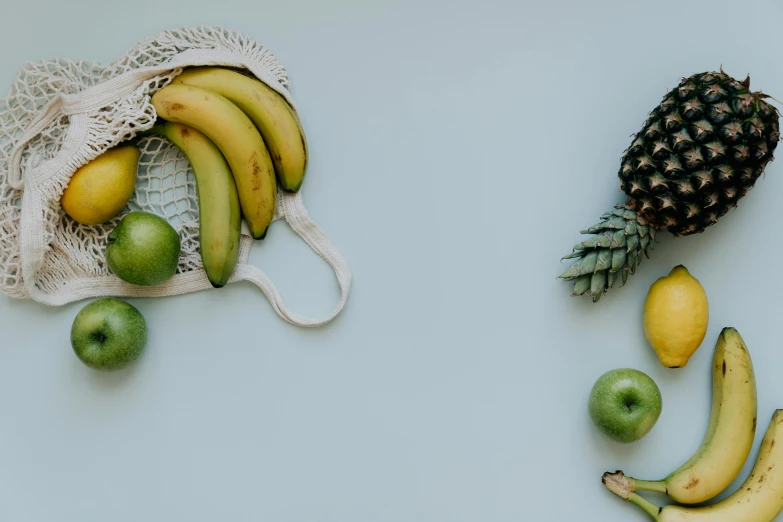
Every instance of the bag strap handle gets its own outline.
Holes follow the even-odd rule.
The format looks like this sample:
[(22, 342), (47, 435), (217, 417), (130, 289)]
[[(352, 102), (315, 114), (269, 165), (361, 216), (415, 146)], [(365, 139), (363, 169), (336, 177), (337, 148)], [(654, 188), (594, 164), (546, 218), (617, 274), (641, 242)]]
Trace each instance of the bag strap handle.
[(326, 235), (309, 216), (304, 206), (301, 193), (291, 193), (285, 192), (282, 197), (282, 202), (285, 218), (291, 227), (334, 271), (341, 293), (337, 306), (326, 318), (320, 319), (307, 318), (291, 312), (286, 307), (278, 290), (266, 274), (255, 266), (247, 264), (238, 265), (231, 279), (249, 281), (257, 285), (267, 297), (276, 313), (283, 319), (292, 324), (304, 327), (316, 327), (324, 325), (332, 320), (339, 314), (346, 304), (352, 281), (352, 273), (346, 261)]

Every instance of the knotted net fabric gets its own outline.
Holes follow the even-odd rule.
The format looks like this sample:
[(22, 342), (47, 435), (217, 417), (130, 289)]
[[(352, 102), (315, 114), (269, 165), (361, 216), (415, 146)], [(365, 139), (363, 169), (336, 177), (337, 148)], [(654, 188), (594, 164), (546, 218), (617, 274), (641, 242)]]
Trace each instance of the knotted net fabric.
[[(7, 98), (0, 100), (0, 291), (13, 298), (30, 298), (48, 305), (58, 305), (97, 296), (165, 296), (212, 289), (202, 265), (199, 250), (198, 204), (194, 177), (186, 157), (173, 145), (160, 137), (146, 137), (137, 142), (141, 151), (136, 190), (125, 209), (115, 218), (99, 226), (82, 226), (64, 213), (59, 199), (76, 169), (116, 145), (131, 139), (154, 124), (156, 115), (150, 100), (152, 93), (169, 83), (185, 66), (218, 65), (245, 68), (285, 97), (296, 112), (296, 105), (290, 94), (287, 72), (267, 48), (240, 34), (215, 25), (166, 30), (133, 46), (125, 55), (105, 66), (94, 62), (54, 59), (22, 65)], [(112, 275), (105, 262), (106, 237), (123, 216), (134, 209), (151, 212), (166, 218), (180, 234), (182, 247), (177, 274), (162, 285), (146, 287), (129, 284)], [(243, 222), (239, 261), (229, 282), (251, 281), (263, 291), (277, 314), (291, 323), (302, 326), (319, 326), (335, 318), (345, 306), (353, 277), (346, 261), (326, 235), (309, 217), (300, 195), (279, 190), (275, 221), (283, 219), (334, 270), (341, 293), (337, 305), (327, 317), (318, 319), (302, 317), (288, 311), (272, 281), (257, 267), (247, 263), (253, 242)]]

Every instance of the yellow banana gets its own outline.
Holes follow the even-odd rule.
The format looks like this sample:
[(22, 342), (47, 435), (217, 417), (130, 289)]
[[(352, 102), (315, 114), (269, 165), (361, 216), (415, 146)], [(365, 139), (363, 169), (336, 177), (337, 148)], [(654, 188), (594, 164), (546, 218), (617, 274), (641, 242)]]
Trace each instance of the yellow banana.
[(641, 508), (656, 522), (771, 522), (783, 509), (783, 441), (783, 410), (778, 409), (774, 412), (769, 426), (762, 441), (753, 470), (749, 476), (739, 489), (727, 498), (711, 505), (697, 507), (676, 505), (660, 507), (651, 503), (634, 492), (627, 489), (625, 481), (615, 481), (611, 474), (605, 474), (603, 480), (608, 489), (625, 500), (629, 501)]
[(298, 117), (284, 97), (259, 80), (233, 70), (220, 67), (196, 67), (187, 69), (173, 80), (173, 84), (187, 84), (213, 91), (227, 98), (239, 107), (255, 124), (262, 136), (269, 150), (275, 169), (278, 181), (284, 190), (295, 192), (299, 190), (304, 179), (307, 166), (308, 152), (304, 131)]
[(191, 127), (176, 122), (165, 122), (156, 124), (143, 135), (159, 135), (165, 137), (180, 149), (190, 162), (196, 181), (199, 211), (200, 240), (200, 253), (207, 276), (212, 285), (217, 288), (224, 286), (227, 282), (237, 263), (239, 252), (241, 217), (239, 201), (236, 185), (229, 166), (219, 149), (206, 135)]
[(274, 169), (269, 153), (258, 130), (244, 112), (226, 98), (209, 90), (182, 84), (170, 84), (157, 91), (152, 97), (151, 101), (159, 117), (169, 121), (185, 124), (202, 132), (219, 148), (230, 166), (237, 187), (242, 213), (254, 239), (263, 239), (274, 216), (277, 193)]
[(640, 490), (653, 491), (666, 494), (679, 503), (688, 504), (701, 503), (714, 497), (724, 490), (738, 475), (747, 459), (753, 443), (756, 428), (757, 402), (755, 378), (750, 355), (740, 334), (733, 328), (724, 328), (719, 337), (714, 351), (712, 376), (713, 380), (712, 407), (709, 425), (702, 443), (690, 459), (662, 480), (646, 481), (618, 475), (615, 480), (624, 480), (631, 491)]

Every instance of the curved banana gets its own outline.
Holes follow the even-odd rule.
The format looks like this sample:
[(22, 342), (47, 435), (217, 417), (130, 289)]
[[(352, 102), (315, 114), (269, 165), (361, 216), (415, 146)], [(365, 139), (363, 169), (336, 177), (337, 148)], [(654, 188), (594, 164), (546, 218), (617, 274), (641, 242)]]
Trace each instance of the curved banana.
[(304, 179), (307, 166), (308, 152), (305, 134), (299, 119), (285, 98), (264, 83), (254, 78), (233, 70), (220, 67), (205, 67), (188, 68), (175, 78), (172, 83), (191, 85), (213, 91), (227, 98), (239, 107), (253, 122), (260, 132), (271, 155), (278, 181), (284, 190), (295, 192), (299, 190)]
[(697, 504), (713, 498), (725, 489), (738, 475), (747, 459), (753, 443), (756, 429), (757, 401), (755, 378), (750, 355), (744, 342), (735, 328), (724, 328), (719, 336), (714, 352), (712, 373), (713, 379), (712, 407), (709, 425), (701, 445), (690, 459), (662, 480), (648, 481), (621, 476), (631, 491), (638, 490), (654, 491), (665, 494), (681, 504)]
[(660, 507), (651, 503), (634, 492), (626, 489), (624, 481), (615, 481), (613, 474), (605, 474), (603, 480), (607, 488), (617, 495), (641, 508), (656, 522), (771, 522), (783, 509), (783, 436), (783, 410), (779, 409), (774, 412), (769, 426), (762, 441), (753, 470), (741, 487), (731, 495), (723, 500), (711, 505), (698, 507), (675, 505)]
[(273, 219), (276, 204), (277, 190), (273, 165), (268, 151), (258, 130), (241, 109), (224, 97), (209, 90), (182, 84), (169, 84), (156, 92), (151, 99), (158, 116), (166, 120), (184, 124), (202, 132), (219, 148), (230, 166), (237, 187), (242, 213), (254, 239), (262, 239)]
[(195, 175), (199, 210), (199, 227), (200, 254), (208, 279), (215, 288), (222, 287), (226, 284), (237, 263), (240, 245), (241, 215), (236, 185), (229, 166), (217, 146), (202, 133), (191, 127), (175, 122), (156, 123), (145, 135), (158, 135), (166, 138), (179, 148), (188, 159)]

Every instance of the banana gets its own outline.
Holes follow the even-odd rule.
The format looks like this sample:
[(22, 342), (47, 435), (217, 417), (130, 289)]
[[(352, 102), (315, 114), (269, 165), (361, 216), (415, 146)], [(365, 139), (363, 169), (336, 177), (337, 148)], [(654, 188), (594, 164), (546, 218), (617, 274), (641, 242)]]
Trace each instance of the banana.
[(626, 481), (616, 481), (614, 474), (605, 474), (603, 480), (608, 489), (625, 500), (633, 503), (644, 511), (656, 522), (771, 522), (783, 509), (783, 421), (783, 410), (779, 409), (774, 412), (769, 426), (762, 441), (753, 470), (741, 487), (727, 498), (711, 505), (698, 507), (675, 505), (660, 507), (651, 503), (626, 487)]
[(269, 150), (275, 169), (278, 181), (284, 190), (295, 192), (300, 189), (307, 169), (308, 151), (304, 130), (299, 119), (285, 98), (261, 81), (236, 71), (220, 67), (195, 67), (187, 69), (175, 78), (172, 83), (190, 85), (210, 90), (224, 96), (239, 107), (253, 122), (261, 134)]
[(744, 342), (735, 328), (724, 328), (719, 336), (714, 352), (712, 372), (713, 383), (712, 406), (709, 424), (702, 443), (692, 457), (662, 480), (650, 481), (636, 479), (622, 475), (615, 478), (625, 482), (630, 491), (639, 490), (653, 491), (665, 494), (681, 504), (696, 504), (711, 499), (724, 490), (738, 475), (747, 459), (753, 443), (756, 428), (757, 402), (755, 378), (750, 355)]
[(254, 239), (263, 239), (274, 216), (277, 192), (274, 169), (269, 153), (259, 132), (243, 111), (225, 97), (206, 89), (182, 84), (169, 84), (156, 92), (150, 100), (160, 118), (192, 127), (206, 135), (221, 151), (229, 165), (236, 183), (242, 213)]
[(229, 166), (219, 149), (206, 135), (191, 127), (175, 122), (156, 123), (145, 135), (157, 135), (165, 137), (180, 149), (190, 162), (196, 181), (199, 212), (200, 240), (200, 253), (206, 274), (213, 287), (219, 288), (226, 284), (237, 263), (239, 252), (241, 217), (239, 201), (236, 185)]

